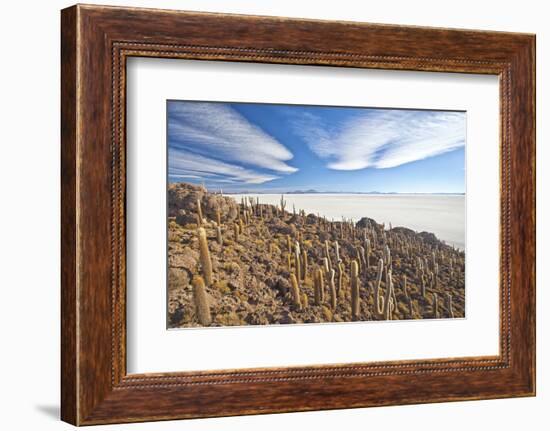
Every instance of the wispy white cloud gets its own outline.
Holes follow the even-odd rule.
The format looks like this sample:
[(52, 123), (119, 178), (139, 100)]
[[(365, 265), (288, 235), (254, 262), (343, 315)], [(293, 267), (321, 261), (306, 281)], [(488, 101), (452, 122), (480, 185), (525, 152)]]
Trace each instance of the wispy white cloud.
[(185, 150), (178, 150), (170, 148), (168, 153), (169, 163), (168, 176), (174, 178), (187, 178), (200, 179), (214, 183), (234, 183), (261, 184), (278, 178), (278, 176), (263, 173), (232, 164), (227, 163), (208, 157), (192, 153)]
[(298, 169), (286, 163), (293, 158), (293, 154), (281, 143), (258, 127), (253, 124), (231, 107), (225, 104), (201, 102), (173, 102), (168, 105), (168, 130), (170, 147), (174, 149), (183, 149), (210, 158), (221, 160), (226, 164), (233, 162), (239, 166), (243, 166), (251, 170), (258, 169), (271, 171), (282, 174), (295, 173)]
[(398, 110), (376, 110), (372, 109), (356, 115), (339, 125), (328, 126), (318, 117), (310, 113), (306, 113), (294, 121), (294, 127), (313, 152), (326, 161), (328, 168), (336, 170), (356, 170), (369, 167), (380, 168), (390, 168), (445, 153), (465, 145), (466, 127), (465, 113), (457, 112)]

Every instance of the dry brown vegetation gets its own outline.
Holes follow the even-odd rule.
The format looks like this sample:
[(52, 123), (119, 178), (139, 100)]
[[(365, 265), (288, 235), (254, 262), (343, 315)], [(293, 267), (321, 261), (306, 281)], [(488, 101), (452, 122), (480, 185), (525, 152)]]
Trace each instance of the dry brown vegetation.
[(348, 220), (334, 221), (293, 209), (289, 212), (283, 195), (278, 206), (262, 204), (260, 200), (250, 199), (237, 203), (233, 198), (207, 192), (203, 187), (183, 183), (169, 184), (168, 271), (168, 301), (169, 327), (248, 325), (336, 322), (377, 320), (464, 317), (465, 284), (464, 253), (445, 244), (428, 232), (417, 233), (404, 227), (387, 227), (365, 217), (355, 223)]

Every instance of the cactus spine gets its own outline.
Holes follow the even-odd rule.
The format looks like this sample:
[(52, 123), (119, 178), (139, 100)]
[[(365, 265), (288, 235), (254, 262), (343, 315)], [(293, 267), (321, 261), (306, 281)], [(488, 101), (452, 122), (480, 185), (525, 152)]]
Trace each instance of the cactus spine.
[(359, 316), (360, 308), (359, 283), (359, 276), (358, 278), (359, 271), (358, 262), (354, 259), (351, 263), (351, 301), (352, 317), (353, 321), (358, 320)]
[(205, 326), (209, 326), (212, 322), (210, 310), (204, 282), (203, 278), (200, 276), (195, 276), (192, 283), (193, 287), (193, 294), (195, 305), (196, 315), (198, 320), (201, 325)]
[(202, 272), (207, 286), (211, 285), (213, 281), (212, 270), (212, 266), (205, 229), (201, 227), (202, 228), (198, 228), (198, 232), (200, 255), (200, 260)]

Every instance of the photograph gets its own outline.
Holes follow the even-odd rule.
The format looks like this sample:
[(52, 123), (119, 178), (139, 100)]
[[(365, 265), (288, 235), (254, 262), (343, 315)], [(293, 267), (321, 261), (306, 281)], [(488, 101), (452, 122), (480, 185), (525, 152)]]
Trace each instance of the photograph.
[(167, 100), (167, 327), (174, 328), (356, 322), (420, 319), (465, 318), (465, 184), (466, 112), (456, 111)]
[[(32, 13), (14, 1), (7, 6), (6, 40), (11, 42), (6, 92), (10, 112), (4, 149), (21, 154), (21, 161), (7, 154), (6, 192), (17, 199), (6, 205), (7, 256), (22, 258), (6, 265), (5, 332), (19, 353), (7, 356), (9, 404), (6, 429), (62, 429), (66, 424), (175, 429), (184, 424), (244, 430), (301, 428), (332, 429), (343, 424), (437, 430), (443, 422), (452, 429), (475, 428), (482, 417), (501, 431), (522, 429), (526, 417), (543, 423), (549, 399), (537, 390), (550, 381), (541, 370), (540, 319), (546, 316), (536, 293), (544, 255), (539, 259), (544, 204), (535, 195), (550, 170), (536, 170), (538, 158), (536, 113), (546, 119), (545, 98), (535, 91), (550, 74), (539, 73), (550, 31), (541, 5), (528, 1), (518, 5), (467, 3), (453, 9), (405, 3), (317, 2), (276, 1), (249, 7), (203, 1), (178, 9), (146, 0), (141, 6), (120, 0), (114, 5), (36, 3)], [(35, 358), (38, 350), (42, 359), (30, 368), (24, 358)]]

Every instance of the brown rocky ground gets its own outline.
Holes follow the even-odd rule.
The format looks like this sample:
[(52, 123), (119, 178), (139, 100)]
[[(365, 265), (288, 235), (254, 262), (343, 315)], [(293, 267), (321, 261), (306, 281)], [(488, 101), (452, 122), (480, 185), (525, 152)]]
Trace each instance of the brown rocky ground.
[[(204, 188), (186, 183), (169, 184), (168, 194), (169, 210), (168, 233), (168, 312), (170, 328), (201, 326), (192, 281), (194, 277), (205, 276), (205, 267), (201, 263), (198, 234), (198, 200), (202, 211), (201, 227), (205, 229), (212, 270), (212, 283), (205, 287), (210, 326), (252, 325), (362, 321), (369, 320), (464, 317), (464, 253), (440, 242), (432, 233), (418, 233), (403, 227), (387, 228), (366, 217), (354, 224), (348, 221), (331, 222), (311, 214), (294, 214), (277, 207), (249, 201), (237, 203), (233, 198), (207, 192)], [(354, 259), (359, 267), (358, 284), (358, 309), (352, 314), (351, 263)], [(295, 245), (300, 249), (299, 305), (292, 295), (291, 274), (296, 272)], [(375, 300), (377, 285), (379, 301), (388, 293), (390, 311), (378, 313)], [(324, 286), (318, 289), (318, 295), (325, 298), (316, 302), (314, 274), (320, 270)], [(334, 293), (331, 301), (330, 269), (335, 269)], [(389, 293), (386, 281), (389, 268), (393, 287)], [(377, 280), (381, 258), (384, 262), (379, 284)], [(217, 238), (218, 212), (221, 238)], [(304, 271), (304, 250), (308, 268)]]

